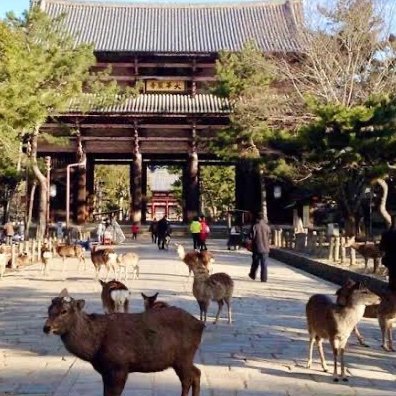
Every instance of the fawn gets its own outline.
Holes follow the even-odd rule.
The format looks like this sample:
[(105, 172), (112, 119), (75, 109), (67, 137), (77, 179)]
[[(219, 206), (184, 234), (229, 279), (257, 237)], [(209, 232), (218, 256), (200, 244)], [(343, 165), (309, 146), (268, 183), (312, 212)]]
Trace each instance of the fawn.
[(310, 297), (306, 306), (306, 314), (308, 326), (309, 338), (309, 353), (307, 367), (311, 368), (312, 360), (313, 345), (316, 341), (318, 348), (323, 369), (326, 373), (328, 370), (327, 364), (325, 360), (322, 343), (323, 339), (328, 339), (333, 349), (334, 361), (334, 381), (339, 381), (337, 366), (337, 361), (339, 356), (341, 368), (341, 376), (344, 382), (348, 380), (345, 375), (344, 352), (349, 337), (352, 331), (363, 316), (365, 307), (379, 302), (379, 297), (361, 284), (357, 282), (350, 290), (350, 294), (346, 297), (345, 305), (341, 306), (332, 302), (328, 296), (320, 294), (316, 294)]
[(169, 304), (165, 302), (156, 300), (158, 296), (159, 293), (158, 292), (152, 296), (147, 296), (143, 293), (140, 294), (142, 295), (144, 302), (144, 307), (146, 311), (150, 309), (160, 309), (164, 308), (169, 307)]
[(224, 273), (217, 273), (210, 275), (207, 268), (203, 265), (197, 265), (192, 268), (194, 275), (193, 290), (193, 294), (199, 304), (200, 310), (200, 319), (206, 321), (207, 311), (211, 300), (218, 302), (218, 309), (214, 323), (217, 323), (222, 308), (225, 302), (227, 304), (228, 312), (228, 322), (230, 325), (232, 321), (231, 302), (234, 286), (234, 282), (228, 274)]

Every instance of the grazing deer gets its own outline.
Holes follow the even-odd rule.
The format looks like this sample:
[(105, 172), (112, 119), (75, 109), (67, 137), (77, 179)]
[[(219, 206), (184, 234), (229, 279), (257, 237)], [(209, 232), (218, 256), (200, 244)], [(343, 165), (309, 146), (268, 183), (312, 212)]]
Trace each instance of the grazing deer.
[(107, 314), (116, 313), (114, 312), (124, 313), (128, 313), (129, 306), (129, 302), (128, 298), (130, 293), (127, 287), (122, 283), (116, 280), (112, 280), (108, 282), (103, 282), (102, 280), (98, 280), (102, 286), (101, 298), (104, 311)]
[(93, 245), (91, 251), (91, 259), (94, 265), (96, 273), (96, 280), (100, 279), (99, 278), (100, 270), (103, 265), (107, 269), (106, 282), (107, 280), (111, 269), (114, 273), (114, 277), (116, 277), (116, 269), (117, 255), (114, 250), (109, 248), (97, 249), (97, 245)]
[(60, 336), (63, 343), (67, 350), (76, 356), (91, 363), (93, 367), (102, 377), (103, 382), (104, 396), (120, 396), (124, 389), (129, 372), (160, 372), (170, 367), (174, 369), (181, 382), (182, 390), (181, 396), (187, 396), (191, 387), (193, 396), (200, 396), (200, 371), (193, 363), (194, 356), (200, 344), (204, 325), (190, 314), (183, 310), (175, 307), (153, 310), (137, 314), (125, 314), (115, 313), (110, 315), (88, 314), (82, 310), (86, 301), (72, 299), (64, 289), (58, 297), (54, 298), (48, 309), (48, 317), (42, 330), (47, 334), (52, 333)]
[(228, 312), (228, 322), (230, 325), (232, 321), (231, 306), (231, 302), (234, 286), (234, 282), (228, 274), (224, 273), (217, 273), (210, 275), (206, 267), (202, 265), (198, 265), (191, 267), (194, 274), (193, 290), (193, 294), (197, 301), (200, 308), (200, 319), (206, 321), (207, 311), (211, 300), (218, 302), (218, 309), (214, 323), (217, 323), (222, 308), (225, 302), (227, 304)]
[(328, 339), (333, 349), (334, 363), (334, 382), (339, 380), (337, 367), (338, 359), (340, 359), (341, 369), (341, 376), (343, 381), (348, 381), (345, 374), (344, 351), (349, 337), (351, 333), (363, 316), (366, 306), (375, 304), (379, 302), (379, 297), (361, 284), (357, 283), (350, 289), (350, 293), (346, 299), (344, 307), (334, 303), (328, 296), (320, 294), (316, 294), (310, 297), (306, 306), (306, 314), (310, 341), (309, 342), (309, 353), (307, 367), (310, 368), (312, 363), (313, 343), (317, 343), (323, 369), (326, 373), (328, 369), (324, 355), (322, 343), (324, 339)]
[(147, 296), (143, 293), (141, 293), (142, 296), (144, 301), (144, 305), (145, 311), (149, 310), (150, 309), (160, 309), (164, 308), (169, 307), (169, 304), (165, 302), (156, 300), (158, 296), (158, 291), (155, 295), (151, 296)]
[(207, 251), (195, 252), (197, 251), (191, 251), (186, 253), (183, 245), (179, 244), (175, 244), (179, 258), (186, 264), (189, 270), (189, 278), (193, 271), (193, 267), (200, 265), (200, 264), (207, 268), (210, 273), (214, 272), (213, 271), (213, 265), (215, 261), (213, 257), (213, 254)]
[(139, 264), (139, 257), (136, 253), (132, 252), (128, 252), (128, 253), (118, 255), (116, 261), (116, 265), (118, 268), (118, 274), (117, 279), (121, 279), (121, 274), (123, 269), (124, 271), (124, 281), (127, 281), (128, 275), (128, 269), (132, 267), (132, 279), (137, 279), (139, 278), (140, 270), (138, 262)]
[(368, 269), (368, 260), (372, 258), (374, 263), (373, 266), (373, 273), (376, 273), (379, 266), (380, 260), (383, 256), (384, 252), (380, 250), (379, 244), (371, 243), (359, 243), (355, 242), (354, 237), (344, 246), (346, 247), (350, 247), (356, 250), (359, 254), (363, 256), (365, 263), (365, 271), (369, 270)]
[(65, 266), (65, 259), (68, 258), (77, 258), (79, 262), (79, 270), (83, 261), (84, 265), (84, 272), (86, 269), (86, 267), (85, 252), (83, 247), (79, 245), (70, 245), (58, 244), (55, 249), (57, 254), (62, 258), (62, 275), (63, 277)]
[(28, 252), (21, 252), (23, 253), (19, 253), (16, 258), (16, 268), (22, 267), (27, 265), (30, 262), (31, 258)]

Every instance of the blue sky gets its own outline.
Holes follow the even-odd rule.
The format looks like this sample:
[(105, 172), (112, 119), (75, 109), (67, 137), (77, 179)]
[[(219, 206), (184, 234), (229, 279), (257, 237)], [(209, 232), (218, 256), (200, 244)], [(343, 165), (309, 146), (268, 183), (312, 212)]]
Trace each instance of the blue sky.
[[(18, 15), (22, 13), (26, 9), (29, 7), (29, 0), (0, 0), (0, 18), (5, 16), (6, 12), (10, 11), (14, 11)], [(234, 2), (249, 2), (253, 0), (187, 0), (136, 0), (140, 3), (147, 1), (148, 2), (160, 3), (158, 2), (175, 3), (181, 2), (184, 3), (188, 2), (191, 3), (209, 3)], [(396, 32), (396, 11), (394, 0), (385, 0), (385, 4), (387, 4), (389, 9), (390, 13), (395, 16), (393, 19), (392, 28), (393, 32)], [(133, 0), (101, 0), (101, 1), (124, 2), (133, 2)], [(317, 0), (320, 1), (327, 2), (327, 0)]]

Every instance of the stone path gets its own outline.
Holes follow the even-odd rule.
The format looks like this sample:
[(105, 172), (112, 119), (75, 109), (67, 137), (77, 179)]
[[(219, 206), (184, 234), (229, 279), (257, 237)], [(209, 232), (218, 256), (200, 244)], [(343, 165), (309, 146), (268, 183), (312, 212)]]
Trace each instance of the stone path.
[[(275, 261), (270, 260), (269, 283), (253, 282), (247, 276), (251, 256), (246, 252), (230, 252), (224, 249), (225, 241), (216, 241), (208, 246), (216, 253), (215, 272), (228, 272), (235, 281), (235, 296), (233, 300), (233, 323), (230, 327), (224, 319), (216, 326), (211, 323), (217, 305), (213, 304), (209, 309), (211, 317), (204, 334), (202, 343), (195, 360), (202, 372), (202, 396), (246, 396), (265, 395), (272, 396), (349, 395), (376, 396), (395, 395), (396, 353), (386, 353), (380, 349), (380, 333), (376, 320), (364, 320), (360, 328), (371, 348), (359, 347), (352, 336), (346, 358), (350, 379), (348, 384), (333, 384), (331, 374), (322, 373), (316, 349), (312, 370), (306, 369), (307, 337), (305, 318), (305, 304), (310, 295), (318, 292), (334, 294), (335, 286)], [(65, 281), (60, 278), (61, 259), (54, 259), (52, 272), (46, 278), (40, 275), (38, 264), (16, 272), (8, 272), (0, 284), (0, 395), (17, 395), (90, 396), (102, 394), (101, 378), (90, 365), (70, 355), (64, 348), (59, 337), (45, 335), (42, 331), (48, 305), (64, 286), (74, 298), (86, 298), (86, 311), (101, 312), (100, 289), (93, 279), (93, 266), (83, 273), (77, 273), (77, 260), (69, 260)], [(159, 291), (161, 299), (183, 308), (195, 315), (200, 313), (191, 292), (192, 280), (187, 278), (187, 268), (176, 256), (175, 250), (160, 252), (146, 240), (133, 243), (133, 247), (140, 255), (141, 278), (127, 283), (132, 292), (132, 312), (140, 312), (143, 308), (140, 292), (150, 294)], [(180, 394), (180, 385), (174, 371), (168, 370), (162, 373), (148, 374), (130, 374), (123, 396), (168, 396)], [(330, 365), (332, 359), (330, 349), (326, 343), (325, 351)], [(118, 250), (125, 251), (129, 245)]]

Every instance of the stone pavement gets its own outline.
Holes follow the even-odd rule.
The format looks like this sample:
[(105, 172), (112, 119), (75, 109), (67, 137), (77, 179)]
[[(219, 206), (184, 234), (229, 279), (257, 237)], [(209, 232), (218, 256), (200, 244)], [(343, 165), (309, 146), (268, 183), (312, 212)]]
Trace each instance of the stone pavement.
[[(215, 272), (228, 272), (236, 282), (233, 303), (233, 324), (228, 326), (224, 316), (217, 326), (211, 323), (218, 304), (212, 303), (209, 309), (210, 317), (195, 361), (202, 372), (202, 396), (245, 396), (266, 395), (270, 396), (353, 395), (376, 396), (395, 395), (395, 354), (383, 352), (380, 348), (380, 332), (376, 320), (363, 320), (360, 328), (371, 348), (359, 347), (352, 335), (346, 357), (350, 379), (348, 384), (333, 384), (331, 374), (322, 372), (316, 349), (312, 370), (305, 369), (307, 353), (307, 334), (305, 320), (305, 304), (310, 295), (318, 292), (333, 294), (336, 286), (270, 259), (268, 283), (254, 282), (247, 277), (250, 261), (249, 252), (230, 252), (224, 249), (225, 241), (214, 241), (208, 245), (216, 254)], [(69, 260), (66, 279), (60, 279), (61, 259), (55, 259), (49, 277), (41, 277), (38, 264), (16, 272), (8, 272), (0, 284), (0, 395), (19, 395), (90, 396), (102, 394), (101, 378), (90, 365), (72, 356), (65, 350), (59, 337), (45, 335), (42, 330), (50, 300), (65, 286), (73, 297), (86, 299), (86, 311), (101, 312), (100, 288), (93, 279), (94, 273), (92, 264), (86, 272), (77, 273), (77, 260)], [(176, 256), (175, 250), (161, 251), (144, 239), (133, 243), (133, 249), (140, 254), (141, 279), (127, 282), (132, 294), (132, 312), (140, 312), (143, 308), (140, 292), (148, 294), (159, 291), (161, 299), (183, 308), (196, 315), (200, 312), (191, 292), (192, 279), (188, 280), (186, 267)], [(124, 396), (168, 396), (180, 394), (180, 383), (173, 370), (151, 374), (131, 373), (124, 392)], [(330, 365), (332, 360), (330, 349), (326, 343), (325, 350)], [(125, 252), (130, 245), (118, 249)]]

